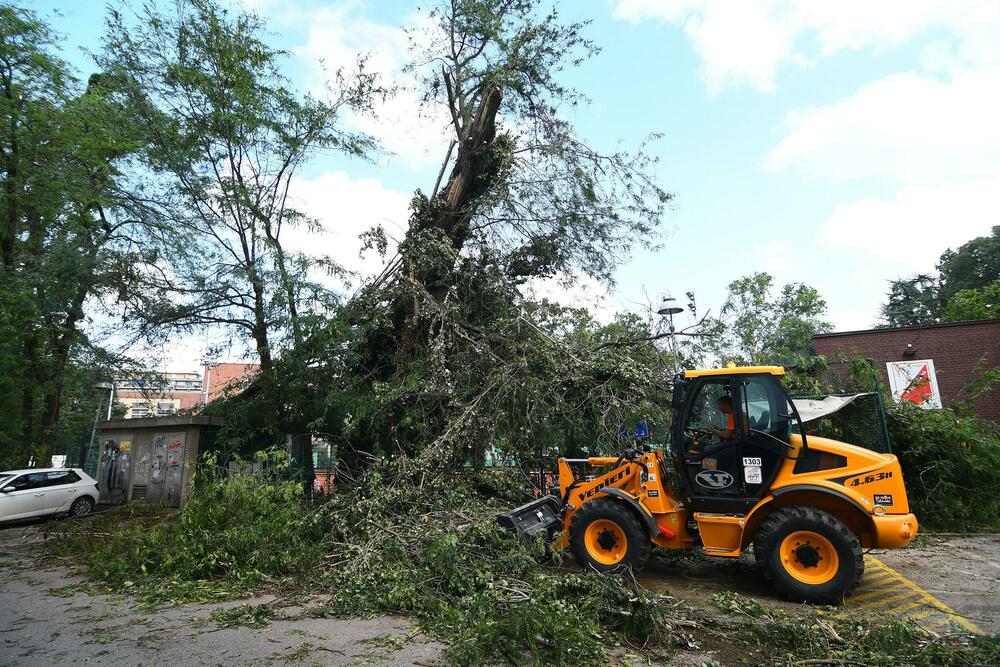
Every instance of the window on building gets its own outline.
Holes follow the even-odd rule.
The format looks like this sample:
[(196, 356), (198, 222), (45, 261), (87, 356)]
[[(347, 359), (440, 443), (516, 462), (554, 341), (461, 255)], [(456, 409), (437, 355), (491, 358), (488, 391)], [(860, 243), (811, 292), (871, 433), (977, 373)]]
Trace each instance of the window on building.
[(157, 415), (161, 416), (173, 414), (175, 408), (173, 403), (161, 403), (163, 402), (157, 404)]
[(178, 390), (184, 391), (201, 390), (201, 382), (197, 380), (177, 380), (175, 383), (175, 388)]
[(147, 417), (149, 414), (149, 407), (144, 404), (133, 404), (131, 407), (130, 414), (131, 418), (136, 418)]

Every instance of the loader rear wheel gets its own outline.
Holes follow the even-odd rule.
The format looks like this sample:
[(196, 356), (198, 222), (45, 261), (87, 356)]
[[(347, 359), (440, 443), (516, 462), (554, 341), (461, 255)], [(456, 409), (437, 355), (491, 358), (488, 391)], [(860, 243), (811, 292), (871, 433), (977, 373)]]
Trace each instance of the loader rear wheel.
[(837, 604), (856, 587), (863, 576), (864, 564), (860, 543), (857, 536), (841, 521), (827, 512), (813, 507), (794, 506), (779, 509), (765, 519), (758, 530), (754, 544), (755, 555), (766, 576), (776, 588), (792, 600), (826, 604)]
[(649, 537), (632, 510), (619, 502), (606, 498), (600, 498), (586, 504), (575, 513), (570, 526), (570, 543), (580, 567), (601, 572), (613, 572), (630, 567), (636, 571), (641, 570), (647, 562), (651, 548)]

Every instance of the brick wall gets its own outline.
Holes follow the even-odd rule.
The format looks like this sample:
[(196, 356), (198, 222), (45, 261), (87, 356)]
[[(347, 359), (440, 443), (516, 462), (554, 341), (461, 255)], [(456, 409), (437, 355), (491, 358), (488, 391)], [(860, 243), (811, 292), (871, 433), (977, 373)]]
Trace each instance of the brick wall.
[(228, 387), (234, 384), (244, 382), (253, 376), (260, 368), (258, 364), (236, 363), (218, 363), (204, 366), (203, 383), (203, 392), (207, 398), (206, 402), (210, 402), (223, 395)]
[[(962, 390), (974, 377), (974, 372), (979, 360), (985, 357), (990, 368), (1000, 366), (1000, 320), (984, 321), (889, 329), (881, 329), (825, 334), (813, 338), (814, 351), (829, 358), (839, 350), (851, 356), (859, 354), (874, 360), (883, 380), (887, 384), (886, 362), (929, 359), (934, 361), (937, 379), (943, 404), (947, 406), (960, 397)], [(1000, 423), (1000, 390), (977, 402), (976, 411), (979, 415)], [(913, 355), (903, 356), (908, 344), (912, 346)]]

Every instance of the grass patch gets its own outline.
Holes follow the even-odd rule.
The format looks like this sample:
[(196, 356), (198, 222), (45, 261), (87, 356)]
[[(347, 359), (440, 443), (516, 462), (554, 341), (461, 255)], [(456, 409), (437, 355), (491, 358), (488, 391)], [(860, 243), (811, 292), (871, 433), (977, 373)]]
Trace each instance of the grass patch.
[(977, 637), (962, 633), (943, 635), (929, 633), (910, 621), (881, 621), (867, 617), (839, 618), (832, 615), (829, 607), (807, 607), (800, 613), (791, 613), (730, 592), (713, 595), (714, 605), (726, 615), (716, 622), (728, 639), (742, 645), (746, 654), (743, 664), (802, 665), (866, 665), (870, 667), (894, 667), (901, 665), (916, 667), (953, 667), (977, 665), (991, 665), (1000, 663), (1000, 640), (995, 637)]

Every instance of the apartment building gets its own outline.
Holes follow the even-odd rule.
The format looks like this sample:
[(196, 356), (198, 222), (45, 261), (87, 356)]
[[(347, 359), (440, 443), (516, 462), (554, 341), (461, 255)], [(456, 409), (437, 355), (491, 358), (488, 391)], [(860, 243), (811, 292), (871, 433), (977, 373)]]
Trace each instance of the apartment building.
[(204, 366), (201, 373), (193, 372), (168, 372), (121, 379), (115, 383), (115, 400), (126, 407), (125, 419), (171, 416), (181, 411), (194, 410), (241, 386), (259, 370), (259, 364), (229, 363), (218, 363)]

